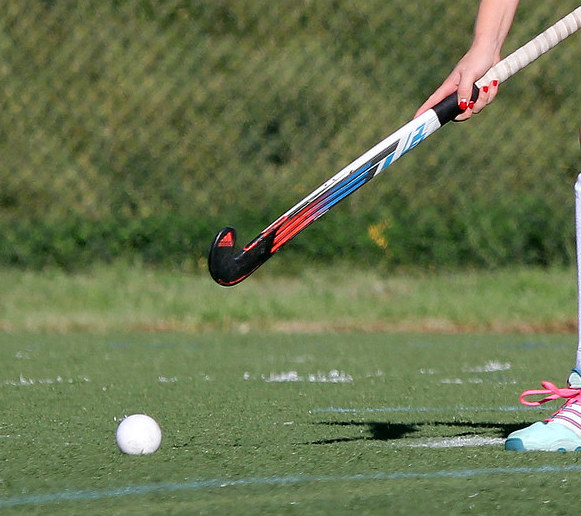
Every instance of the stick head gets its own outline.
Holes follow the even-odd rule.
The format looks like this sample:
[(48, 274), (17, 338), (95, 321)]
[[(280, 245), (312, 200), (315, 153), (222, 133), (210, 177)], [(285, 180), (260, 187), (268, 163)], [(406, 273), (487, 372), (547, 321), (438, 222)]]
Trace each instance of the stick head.
[(212, 244), (209, 255), (208, 264), (210, 273), (213, 279), (218, 283), (225, 286), (233, 285), (236, 274), (236, 264), (234, 258), (234, 248), (236, 240), (236, 231), (230, 227), (225, 227), (217, 234)]
[(234, 252), (236, 241), (236, 230), (231, 227), (224, 227), (216, 236), (211, 247), (208, 260), (209, 271), (213, 279), (222, 286), (233, 286), (246, 278), (272, 256), (272, 243), (275, 235), (274, 231), (265, 231), (238, 253)]

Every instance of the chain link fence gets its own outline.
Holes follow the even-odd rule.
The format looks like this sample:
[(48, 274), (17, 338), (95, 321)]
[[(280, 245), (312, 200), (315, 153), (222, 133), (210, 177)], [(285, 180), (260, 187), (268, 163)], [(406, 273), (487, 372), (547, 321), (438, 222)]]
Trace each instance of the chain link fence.
[[(409, 120), (417, 108), (449, 72), (470, 44), (477, 1), (354, 0), (274, 2), (250, 0), (105, 0), (97, 2), (64, 0), (3, 0), (0, 11), (0, 264), (28, 267), (60, 266), (68, 268), (121, 258), (194, 270), (205, 266), (205, 255), (216, 231), (228, 223), (237, 226), (244, 243), (349, 162)], [(450, 125), (429, 139), (369, 185), (349, 198), (286, 247), (286, 263), (346, 259), (365, 265), (496, 266), (511, 264), (566, 264), (574, 259), (572, 186), (581, 164), (578, 140), (581, 36), (575, 35), (506, 83), (495, 103), (468, 123)], [(522, 1), (504, 53), (512, 51), (577, 6), (578, 1)]]

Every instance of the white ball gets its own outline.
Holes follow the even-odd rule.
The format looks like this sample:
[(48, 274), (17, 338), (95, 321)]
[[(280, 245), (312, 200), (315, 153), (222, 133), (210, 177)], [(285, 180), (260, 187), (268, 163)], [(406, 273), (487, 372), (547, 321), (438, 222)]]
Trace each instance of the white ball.
[(117, 445), (123, 453), (134, 455), (140, 455), (151, 454), (158, 450), (161, 444), (162, 438), (162, 433), (159, 425), (154, 419), (144, 414), (133, 414), (122, 420), (117, 429), (116, 434)]

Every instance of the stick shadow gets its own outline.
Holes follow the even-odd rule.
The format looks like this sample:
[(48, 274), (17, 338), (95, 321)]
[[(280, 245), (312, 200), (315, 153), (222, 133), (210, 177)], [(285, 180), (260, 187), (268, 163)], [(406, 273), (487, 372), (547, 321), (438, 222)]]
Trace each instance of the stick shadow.
[(337, 427), (336, 426), (349, 428), (356, 427), (363, 427), (368, 431), (357, 436), (343, 437), (318, 440), (304, 444), (322, 445), (363, 440), (386, 441), (394, 441), (419, 432), (426, 426), (440, 426), (448, 428), (458, 428), (458, 432), (446, 433), (447, 438), (479, 435), (492, 436), (505, 439), (510, 433), (523, 427), (523, 424), (501, 423), (454, 421), (421, 422), (413, 423), (403, 423), (347, 421), (343, 422), (333, 421), (331, 422), (319, 422), (315, 424)]

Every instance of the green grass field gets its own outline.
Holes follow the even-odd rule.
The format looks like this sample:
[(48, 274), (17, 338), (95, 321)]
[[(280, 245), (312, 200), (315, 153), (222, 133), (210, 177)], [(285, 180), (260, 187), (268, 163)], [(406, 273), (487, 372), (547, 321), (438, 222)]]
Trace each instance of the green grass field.
[[(0, 513), (13, 514), (407, 514), (417, 512), (436, 514), (522, 514), (569, 514), (571, 495), (581, 489), (580, 454), (514, 453), (503, 450), (503, 439), (512, 430), (548, 416), (559, 404), (542, 409), (527, 409), (518, 404), (518, 394), (546, 379), (562, 385), (573, 363), (576, 339), (572, 332), (556, 334), (517, 332), (513, 326), (502, 332), (467, 331), (454, 333), (422, 331), (421, 318), (400, 308), (400, 317), (418, 322), (417, 331), (366, 331), (357, 327), (333, 326), (330, 314), (316, 331), (274, 331), (278, 321), (304, 321), (316, 302), (294, 307), (293, 317), (271, 304), (284, 297), (273, 278), (260, 277), (246, 288), (266, 294), (246, 307), (247, 315), (224, 325), (227, 330), (178, 331), (182, 306), (172, 315), (150, 316), (150, 326), (139, 332), (137, 322), (151, 312), (135, 301), (115, 304), (107, 312), (106, 303), (85, 306), (84, 323), (50, 327), (38, 321), (75, 319), (74, 300), (79, 304), (107, 286), (107, 274), (117, 277), (117, 290), (110, 282), (110, 298), (122, 298), (133, 277), (109, 271), (68, 279), (69, 292), (77, 292), (67, 305), (54, 291), (50, 307), (40, 301), (52, 290), (46, 285), (66, 282), (59, 274), (38, 276), (35, 289), (29, 273), (3, 272), (8, 288), (2, 298), (0, 345)], [(146, 412), (158, 420), (165, 435), (161, 449), (149, 457), (124, 456), (115, 446), (115, 432), (119, 419), (136, 412)], [(454, 275), (457, 285), (497, 283), (520, 277), (519, 295), (508, 288), (504, 317), (528, 325), (533, 320), (511, 311), (510, 307), (532, 304), (543, 289), (539, 270), (481, 275), (475, 273)], [(224, 295), (242, 296), (245, 288), (204, 290), (205, 279), (181, 278), (207, 295), (204, 304), (199, 298), (191, 307), (192, 322), (205, 309), (217, 306)], [(159, 314), (165, 312), (168, 298), (181, 299), (175, 291), (179, 276), (151, 272), (143, 286), (167, 285), (159, 294)], [(386, 278), (384, 287), (405, 282), (411, 291), (430, 292), (429, 284), (454, 284), (448, 275)], [(576, 305), (565, 308), (571, 292), (559, 293), (557, 277), (570, 277), (571, 271), (545, 272), (555, 288), (547, 304), (562, 306), (561, 322), (571, 318)], [(446, 306), (454, 304), (449, 292), (425, 318), (452, 321)], [(356, 274), (331, 291), (339, 302), (344, 288), (362, 278)], [(163, 320), (175, 322), (171, 331), (151, 331)], [(417, 307), (420, 301), (405, 297), (404, 306)], [(19, 317), (12, 302), (21, 299)], [(85, 289), (72, 289), (85, 281)]]

